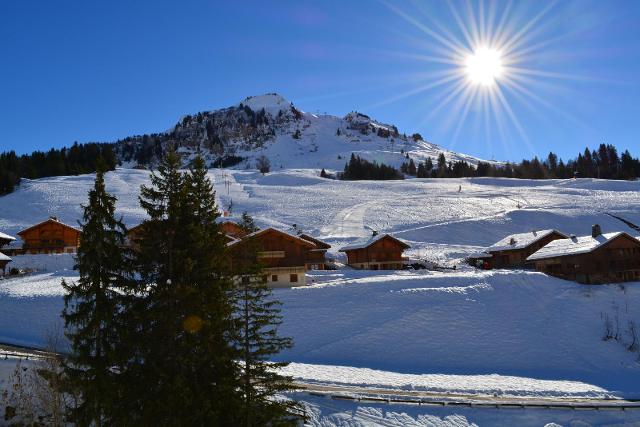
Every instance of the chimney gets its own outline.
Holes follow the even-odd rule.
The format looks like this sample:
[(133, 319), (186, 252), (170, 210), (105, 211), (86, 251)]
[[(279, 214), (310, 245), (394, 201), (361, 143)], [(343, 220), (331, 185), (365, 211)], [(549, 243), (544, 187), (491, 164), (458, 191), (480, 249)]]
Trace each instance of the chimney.
[(55, 221), (59, 221), (58, 220), (56, 216), (50, 216), (50, 219)]
[(372, 233), (372, 237), (374, 237), (378, 235), (378, 231), (377, 230), (373, 230)]
[(516, 239), (513, 237), (511, 237), (510, 241), (510, 245), (512, 246), (516, 244)]
[(601, 235), (603, 233), (599, 224), (594, 224), (592, 227), (592, 237), (595, 238)]

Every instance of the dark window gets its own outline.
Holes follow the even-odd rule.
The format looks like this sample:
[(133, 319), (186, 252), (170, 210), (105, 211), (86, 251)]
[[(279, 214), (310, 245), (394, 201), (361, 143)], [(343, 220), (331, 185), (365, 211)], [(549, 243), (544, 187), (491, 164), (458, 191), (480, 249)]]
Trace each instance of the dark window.
[(290, 282), (294, 283), (298, 282), (298, 275), (296, 274), (290, 274)]
[(273, 282), (279, 281), (278, 280), (278, 275), (275, 275), (275, 274), (271, 276), (272, 283)]
[(250, 280), (248, 276), (243, 276), (242, 279), (242, 284), (246, 284), (245, 285), (250, 283)]
[(262, 282), (267, 282), (267, 275), (263, 275), (262, 278)]

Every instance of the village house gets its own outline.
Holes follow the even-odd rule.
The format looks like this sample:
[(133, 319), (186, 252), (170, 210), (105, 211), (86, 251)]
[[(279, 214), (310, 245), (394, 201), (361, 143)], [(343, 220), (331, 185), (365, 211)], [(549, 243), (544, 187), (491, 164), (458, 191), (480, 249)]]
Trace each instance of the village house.
[(339, 251), (347, 253), (348, 265), (357, 269), (382, 270), (393, 270), (402, 269), (404, 265), (403, 251), (411, 247), (408, 244), (388, 234), (379, 234), (375, 233), (372, 237), (366, 240), (342, 247)]
[[(2, 269), (2, 274), (5, 275), (6, 273), (6, 267), (8, 263), (12, 261), (10, 257), (9, 257), (0, 251), (0, 269)], [(0, 232), (0, 249), (5, 246), (15, 241), (15, 238), (4, 233)]]
[(602, 234), (600, 225), (593, 225), (591, 235), (577, 237), (573, 236), (565, 239), (554, 240), (528, 257), (528, 261), (535, 263), (536, 270), (553, 276), (586, 284), (596, 284), (629, 281), (640, 281), (640, 241), (625, 232), (618, 232)]
[(15, 241), (15, 238), (4, 233), (0, 232), (0, 248), (10, 244)]
[(301, 234), (297, 237), (299, 237), (315, 244), (315, 248), (308, 251), (307, 254), (307, 259), (305, 260), (306, 270), (323, 270), (327, 269), (327, 264), (326, 253), (332, 246), (326, 243), (307, 234)]
[(6, 273), (6, 267), (8, 263), (12, 261), (12, 259), (6, 255), (0, 252), (0, 269), (2, 270), (2, 274), (5, 275)]
[(251, 266), (257, 263), (261, 266), (263, 278), (270, 287), (281, 287), (302, 286), (306, 285), (306, 263), (309, 251), (316, 248), (316, 245), (312, 242), (274, 228), (266, 228), (250, 234), (239, 240), (233, 241), (227, 244), (230, 251), (234, 269), (242, 269), (244, 265)]
[(474, 265), (486, 268), (506, 268), (521, 267), (525, 265), (529, 256), (541, 248), (554, 240), (567, 238), (568, 236), (554, 229), (549, 229), (509, 235), (486, 249), (483, 253), (470, 256), (469, 258)]
[(36, 254), (69, 253), (75, 253), (80, 243), (80, 230), (61, 222), (55, 217), (50, 218), (17, 233), (22, 238), (23, 242), (22, 248), (25, 253)]

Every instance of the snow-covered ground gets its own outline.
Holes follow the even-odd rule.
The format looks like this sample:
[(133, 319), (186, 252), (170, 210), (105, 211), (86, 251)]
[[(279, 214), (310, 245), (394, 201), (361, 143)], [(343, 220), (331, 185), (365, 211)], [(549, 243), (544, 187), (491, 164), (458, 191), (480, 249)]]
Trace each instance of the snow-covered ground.
[[(294, 362), (288, 371), (302, 381), (318, 384), (367, 385), (389, 388), (518, 396), (587, 397), (617, 396), (640, 397), (640, 354), (628, 351), (630, 323), (640, 324), (640, 283), (602, 286), (584, 286), (529, 271), (477, 271), (461, 265), (461, 259), (511, 233), (554, 228), (569, 234), (590, 234), (591, 225), (598, 222), (605, 231), (633, 231), (605, 213), (611, 213), (640, 224), (640, 182), (615, 182), (586, 179), (541, 181), (498, 179), (469, 179), (342, 182), (318, 178), (318, 170), (302, 169), (277, 171), (263, 176), (255, 171), (211, 170), (221, 206), (225, 209), (231, 204), (236, 215), (245, 210), (255, 217), (259, 225), (290, 229), (293, 224), (333, 245), (329, 255), (341, 259), (338, 248), (370, 233), (371, 228), (405, 239), (413, 246), (408, 254), (458, 268), (445, 271), (366, 272), (347, 269), (308, 274), (309, 287), (275, 290), (283, 305), (282, 333), (294, 337), (295, 347), (281, 356)], [(42, 346), (48, 333), (59, 328), (62, 297), (61, 278), (74, 279), (73, 271), (44, 268), (40, 274), (0, 281), (0, 341)], [(70, 224), (76, 224), (94, 176), (74, 176), (25, 181), (16, 192), (0, 198), (0, 231), (10, 234), (53, 215)], [(384, 411), (405, 415), (388, 415), (384, 425), (427, 425), (492, 424), (493, 415), (462, 409), (418, 409), (403, 407), (383, 407)], [(107, 175), (107, 189), (117, 195), (119, 212), (130, 227), (140, 222), (144, 216), (137, 199), (139, 186), (148, 182), (148, 171), (121, 169)], [(353, 404), (305, 398), (320, 409), (316, 425), (366, 425), (367, 408), (360, 423), (343, 415), (354, 410)], [(526, 410), (502, 425), (545, 425)], [(619, 340), (602, 341), (606, 316), (618, 330)], [(609, 418), (593, 418), (595, 425), (627, 420), (613, 415)], [(438, 418), (439, 422), (414, 421), (427, 412)], [(570, 425), (570, 415), (549, 419)], [(461, 417), (458, 424), (447, 417), (454, 413)], [(534, 418), (538, 424), (525, 422)]]
[(309, 423), (314, 426), (329, 427), (371, 427), (375, 426), (396, 427), (475, 427), (479, 426), (522, 427), (584, 427), (599, 426), (632, 427), (640, 425), (640, 411), (592, 411), (525, 409), (483, 409), (459, 407), (441, 407), (393, 404), (387, 405), (378, 403), (352, 402), (302, 394), (293, 394), (292, 397), (305, 402), (306, 412), (310, 419)]

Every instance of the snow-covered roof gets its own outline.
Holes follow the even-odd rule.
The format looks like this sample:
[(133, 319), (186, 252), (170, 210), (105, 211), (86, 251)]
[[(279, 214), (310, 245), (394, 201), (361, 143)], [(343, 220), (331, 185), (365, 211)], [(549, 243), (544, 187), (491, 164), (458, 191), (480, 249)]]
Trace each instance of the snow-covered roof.
[(638, 240), (624, 232), (615, 232), (602, 234), (596, 237), (590, 235), (554, 240), (527, 258), (529, 261), (588, 253), (593, 251), (612, 240), (621, 236), (625, 236), (631, 239)]
[(312, 236), (303, 233), (299, 235), (299, 237), (305, 240), (307, 240), (313, 243), (317, 246), (317, 248), (324, 250), (331, 248), (331, 247), (332, 246), (325, 242), (315, 238)]
[(46, 223), (50, 222), (54, 222), (63, 226), (70, 229), (80, 232), (78, 228), (71, 226), (60, 221), (57, 218), (51, 217), (46, 220), (22, 230), (16, 234), (21, 235), (26, 232), (32, 229), (40, 226)]
[(241, 238), (231, 242), (227, 243), (227, 247), (233, 246), (240, 243), (257, 236), (264, 234), (268, 232), (275, 232), (286, 236), (299, 242), (308, 247), (316, 248), (316, 244), (312, 242), (278, 229), (272, 227), (268, 227), (249, 234)]
[(383, 233), (385, 234), (379, 234), (366, 239), (355, 242), (349, 245), (344, 246), (338, 251), (343, 252), (350, 250), (364, 249), (372, 245), (378, 241), (388, 237), (402, 244), (406, 248), (411, 247), (407, 243), (389, 234)]
[(475, 259), (479, 259), (492, 258), (493, 256), (493, 255), (486, 252), (476, 252), (478, 253), (473, 253), (468, 256), (468, 258)]
[(541, 230), (509, 235), (491, 246), (485, 251), (490, 252), (495, 252), (507, 250), (516, 250), (525, 248), (548, 236), (553, 233), (558, 233), (568, 239), (568, 236), (554, 229), (549, 229), (547, 230)]
[(11, 261), (11, 258), (0, 252), (0, 261)]
[(5, 240), (14, 241), (15, 239), (15, 238), (9, 235), (5, 234), (1, 232), (0, 233), (0, 238), (1, 240)]

